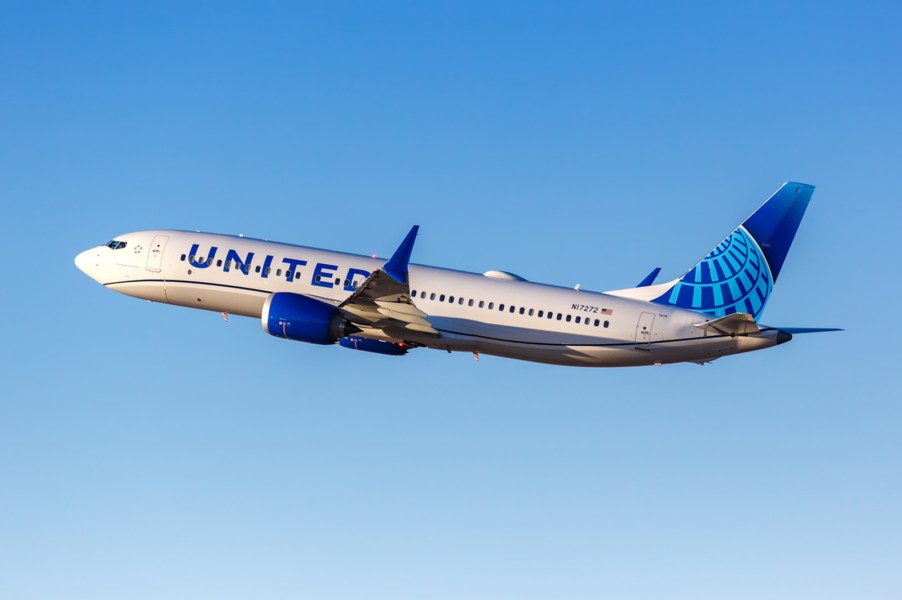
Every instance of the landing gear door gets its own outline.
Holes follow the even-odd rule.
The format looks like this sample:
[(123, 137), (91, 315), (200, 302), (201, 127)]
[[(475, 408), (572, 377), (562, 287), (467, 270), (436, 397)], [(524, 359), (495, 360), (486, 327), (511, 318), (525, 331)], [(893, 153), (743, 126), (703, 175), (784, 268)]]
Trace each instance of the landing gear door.
[(652, 330), (655, 314), (648, 312), (641, 312), (636, 328), (635, 341), (635, 346), (637, 349), (648, 350), (650, 349)]
[(168, 240), (168, 236), (160, 235), (156, 235), (153, 239), (147, 258), (146, 269), (152, 272), (161, 272), (163, 256), (166, 244)]

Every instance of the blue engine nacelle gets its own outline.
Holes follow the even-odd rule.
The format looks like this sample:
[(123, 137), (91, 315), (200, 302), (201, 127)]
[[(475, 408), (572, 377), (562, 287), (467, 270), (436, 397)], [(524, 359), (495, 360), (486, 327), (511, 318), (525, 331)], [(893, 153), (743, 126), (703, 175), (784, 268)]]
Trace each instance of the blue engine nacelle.
[(404, 343), (398, 342), (391, 342), (360, 337), (360, 336), (351, 335), (339, 339), (339, 344), (344, 347), (363, 351), (389, 355), (401, 356), (407, 353), (407, 347)]
[(261, 318), (264, 331), (276, 337), (317, 344), (333, 344), (339, 339), (359, 330), (340, 316), (334, 306), (303, 295), (285, 292), (278, 292), (270, 295), (264, 303)]

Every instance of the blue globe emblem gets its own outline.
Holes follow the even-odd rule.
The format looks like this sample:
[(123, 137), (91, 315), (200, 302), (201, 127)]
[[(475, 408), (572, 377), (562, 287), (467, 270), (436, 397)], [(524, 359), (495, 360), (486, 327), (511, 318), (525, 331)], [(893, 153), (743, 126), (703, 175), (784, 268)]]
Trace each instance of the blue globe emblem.
[(760, 249), (745, 229), (740, 226), (676, 283), (674, 287), (654, 301), (709, 314), (713, 316), (723, 316), (737, 312), (750, 313), (757, 320), (763, 311), (773, 287), (770, 269)]

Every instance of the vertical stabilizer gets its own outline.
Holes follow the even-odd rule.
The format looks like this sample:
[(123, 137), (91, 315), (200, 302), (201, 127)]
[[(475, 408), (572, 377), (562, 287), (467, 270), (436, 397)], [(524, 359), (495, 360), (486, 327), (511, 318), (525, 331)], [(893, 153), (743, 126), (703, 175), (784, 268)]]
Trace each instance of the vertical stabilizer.
[(666, 291), (652, 301), (657, 303), (676, 306), (720, 317), (738, 312), (752, 314), (757, 321), (764, 309), (814, 190), (814, 186), (800, 183), (787, 182), (705, 257)]

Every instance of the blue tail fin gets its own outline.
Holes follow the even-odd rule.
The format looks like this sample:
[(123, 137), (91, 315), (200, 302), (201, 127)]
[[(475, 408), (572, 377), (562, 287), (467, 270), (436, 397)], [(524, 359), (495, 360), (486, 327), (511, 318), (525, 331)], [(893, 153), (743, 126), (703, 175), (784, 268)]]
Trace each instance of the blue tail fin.
[(702, 260), (663, 294), (652, 301), (657, 303), (676, 306), (717, 316), (723, 316), (737, 312), (752, 314), (757, 322), (764, 309), (814, 190), (814, 186), (800, 183), (787, 182)]

